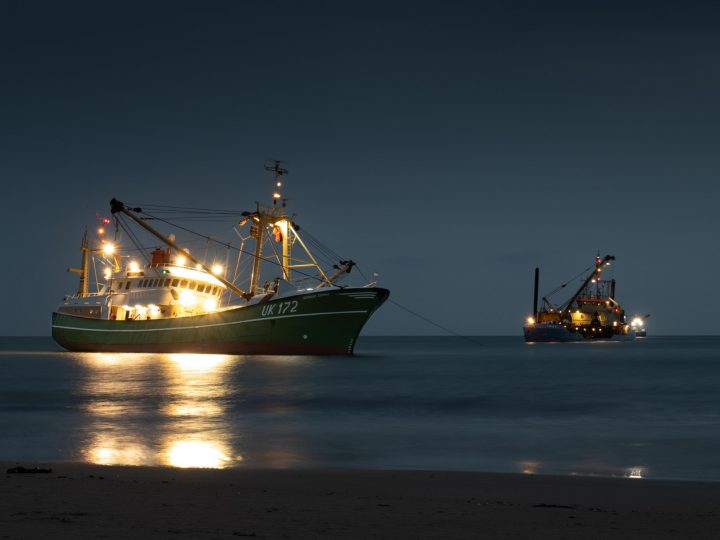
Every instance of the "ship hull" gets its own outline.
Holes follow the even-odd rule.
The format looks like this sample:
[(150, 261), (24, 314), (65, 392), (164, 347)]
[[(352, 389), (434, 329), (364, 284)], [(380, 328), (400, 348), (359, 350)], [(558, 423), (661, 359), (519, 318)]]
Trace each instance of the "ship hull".
[(381, 288), (347, 288), (339, 289), (317, 290), (303, 294), (279, 298), (257, 304), (236, 307), (196, 316), (136, 321), (120, 321), (93, 319), (55, 312), (52, 317), (52, 335), (56, 342), (67, 350), (86, 352), (144, 352), (167, 353), (248, 354), (315, 355), (351, 355), (361, 329), (373, 313), (389, 297), (389, 291)]
[(607, 333), (603, 333), (596, 335), (590, 333), (574, 332), (567, 330), (564, 326), (557, 324), (551, 324), (539, 323), (541, 324), (528, 325), (524, 326), (524, 336), (526, 342), (586, 342), (609, 341), (633, 341), (635, 334)]

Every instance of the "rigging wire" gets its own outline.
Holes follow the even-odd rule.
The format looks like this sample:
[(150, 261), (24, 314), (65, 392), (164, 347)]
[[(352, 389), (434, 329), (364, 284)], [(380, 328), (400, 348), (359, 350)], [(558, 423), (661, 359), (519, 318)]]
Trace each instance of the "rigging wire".
[(151, 204), (144, 204), (133, 202), (132, 203), (128, 202), (127, 206), (140, 206), (144, 208), (149, 208), (159, 210), (165, 209), (165, 211), (176, 211), (180, 210), (198, 213), (202, 212), (216, 214), (222, 213), (235, 215), (239, 214), (237, 210), (230, 210), (216, 209), (192, 207), (187, 207), (167, 205)]
[(550, 297), (556, 293), (561, 289), (566, 287), (569, 284), (583, 276), (591, 269), (595, 266), (590, 266), (585, 269), (572, 278), (568, 280), (564, 283), (554, 289), (549, 293), (545, 295), (546, 299)]
[[(146, 211), (141, 212), (149, 218), (160, 221), (168, 225), (182, 230), (206, 240), (208, 244), (213, 242), (228, 249), (233, 249), (241, 253), (252, 255), (255, 254), (245, 251), (242, 246), (244, 241), (239, 248), (218, 240), (210, 236), (201, 234), (166, 220), (158, 216), (150, 214)], [(392, 299), (388, 299), (389, 302), (404, 311), (434, 326), (449, 334), (475, 344), (482, 344), (477, 340), (459, 333), (438, 323)], [(237, 216), (235, 211), (204, 209), (199, 209), (161, 205), (143, 205), (147, 208), (155, 208), (154, 212), (160, 213), (177, 214), (181, 211), (199, 214), (206, 213), (211, 214), (223, 213), (230, 215)], [(304, 228), (303, 235), (307, 241), (323, 253), (323, 256), (331, 261), (342, 260), (341, 256), (333, 250), (322, 243)], [(124, 222), (118, 219), (119, 225), (128, 236), (145, 259), (149, 261), (149, 257), (146, 250), (140, 243), (136, 236)], [(294, 272), (303, 275), (307, 279), (320, 279), (319, 276), (308, 274), (295, 268)], [(552, 292), (548, 296), (553, 294), (586, 272), (588, 268)], [(283, 267), (280, 263), (269, 258), (261, 257), (262, 260)], [(369, 282), (360, 268), (355, 265), (364, 280)], [(240, 265), (239, 259), (236, 268), (236, 274)], [(211, 221), (227, 221), (225, 220), (207, 220)]]
[(468, 341), (477, 344), (481, 344), (481, 342), (469, 336), (463, 335), (437, 323), (434, 321), (420, 314), (401, 304), (391, 299), (386, 300), (399, 308), (424, 321), (454, 336)]
[[(227, 246), (227, 244), (221, 242), (209, 236), (198, 233), (187, 228), (159, 217), (148, 214), (144, 210), (143, 213), (154, 219), (156, 219), (170, 226), (178, 228), (187, 232), (229, 248), (235, 250), (240, 251), (240, 248), (233, 246)], [(313, 275), (294, 269), (295, 272), (311, 279), (317, 279), (322, 281), (321, 276)], [(267, 257), (260, 257), (260, 260), (273, 264), (282, 268), (282, 264), (277, 261)], [(254, 253), (244, 250), (240, 252), (250, 255), (254, 257)]]

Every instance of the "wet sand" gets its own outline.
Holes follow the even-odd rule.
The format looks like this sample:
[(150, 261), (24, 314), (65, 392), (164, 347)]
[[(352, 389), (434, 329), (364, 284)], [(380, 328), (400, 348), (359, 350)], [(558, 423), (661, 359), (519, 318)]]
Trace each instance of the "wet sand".
[(2, 471), (16, 466), (53, 468), (50, 474), (2, 474), (0, 484), (0, 539), (45, 538), (222, 539), (231, 538), (326, 539), (409, 538), (490, 538), (495, 539), (580, 538), (715, 539), (720, 532), (720, 484), (636, 479), (422, 471), (310, 470), (210, 470), (3, 462)]

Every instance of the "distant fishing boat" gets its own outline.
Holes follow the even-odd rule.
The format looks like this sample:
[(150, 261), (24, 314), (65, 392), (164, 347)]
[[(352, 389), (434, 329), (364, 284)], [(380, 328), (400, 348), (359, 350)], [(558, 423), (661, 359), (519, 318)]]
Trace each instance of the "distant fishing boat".
[(634, 340), (635, 334), (627, 323), (625, 313), (615, 297), (616, 283), (614, 279), (604, 280), (601, 273), (616, 259), (611, 254), (604, 257), (597, 257), (591, 271), (583, 280), (581, 285), (569, 299), (557, 306), (550, 301), (550, 296), (567, 285), (562, 285), (543, 298), (541, 307), (538, 311), (538, 295), (539, 269), (535, 268), (535, 279), (533, 313), (524, 326), (525, 342), (559, 342), (596, 340)]
[(633, 332), (634, 332), (636, 337), (647, 337), (647, 333), (645, 325), (645, 320), (650, 317), (650, 314), (645, 314), (647, 315), (641, 316), (637, 315), (632, 318), (630, 325)]
[[(86, 232), (81, 244), (82, 263), (80, 268), (71, 270), (80, 274), (80, 283), (76, 293), (66, 296), (52, 316), (52, 335), (57, 343), (70, 351), (253, 354), (323, 354), (352, 355), (359, 333), (368, 319), (389, 296), (389, 291), (371, 282), (357, 288), (338, 284), (356, 264), (351, 260), (339, 260), (324, 269), (299, 233), (299, 227), (285, 210), (286, 202), (281, 191), (286, 170), (274, 161), (265, 168), (273, 173), (272, 205), (265, 207), (256, 202), (256, 210), (239, 213), (234, 229), (242, 241), (235, 268), (240, 268), (241, 256), (246, 255), (249, 276), (231, 275), (227, 267), (200, 258), (176, 243), (174, 235), (164, 235), (147, 223), (152, 220), (170, 223), (138, 207), (131, 207), (116, 199), (111, 200), (112, 221), (131, 239), (137, 239), (129, 225), (137, 226), (165, 245), (150, 252), (134, 241), (145, 262), (138, 257), (120, 257), (120, 246), (105, 239), (105, 228), (110, 226), (111, 218), (104, 218), (98, 231), (100, 237), (92, 242)], [(90, 292), (90, 271), (100, 265), (104, 270), (103, 280), (96, 279), (96, 291)], [(248, 253), (242, 247), (246, 239), (254, 244), (254, 250)], [(263, 280), (262, 268), (272, 266), (269, 279)], [(244, 290), (236, 283), (249, 283)]]

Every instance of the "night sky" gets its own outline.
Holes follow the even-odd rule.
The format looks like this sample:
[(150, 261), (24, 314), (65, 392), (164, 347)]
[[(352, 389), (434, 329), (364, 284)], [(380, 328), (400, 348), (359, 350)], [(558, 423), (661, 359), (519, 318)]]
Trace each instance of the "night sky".
[[(531, 307), (533, 267), (541, 266), (541, 291), (548, 291), (591, 264), (596, 254), (614, 254), (618, 299), (629, 314), (650, 313), (649, 334), (717, 334), (720, 198), (720, 5), (716, 2), (520, 2), (181, 2), (42, 2), (0, 0), (0, 176), (3, 188), (2, 235), (4, 308), (1, 317), (3, 335), (49, 335), (51, 311), (78, 282), (65, 268), (79, 265), (79, 239), (98, 211), (107, 214), (111, 197), (141, 203), (246, 210), (269, 197), (270, 181), (263, 167), (266, 158), (286, 159), (289, 204), (299, 223), (343, 256), (356, 260), (366, 274), (376, 271), (397, 302), (458, 333), (472, 335), (518, 335)], [(367, 324), (366, 335), (440, 335), (444, 332), (388, 303)]]

